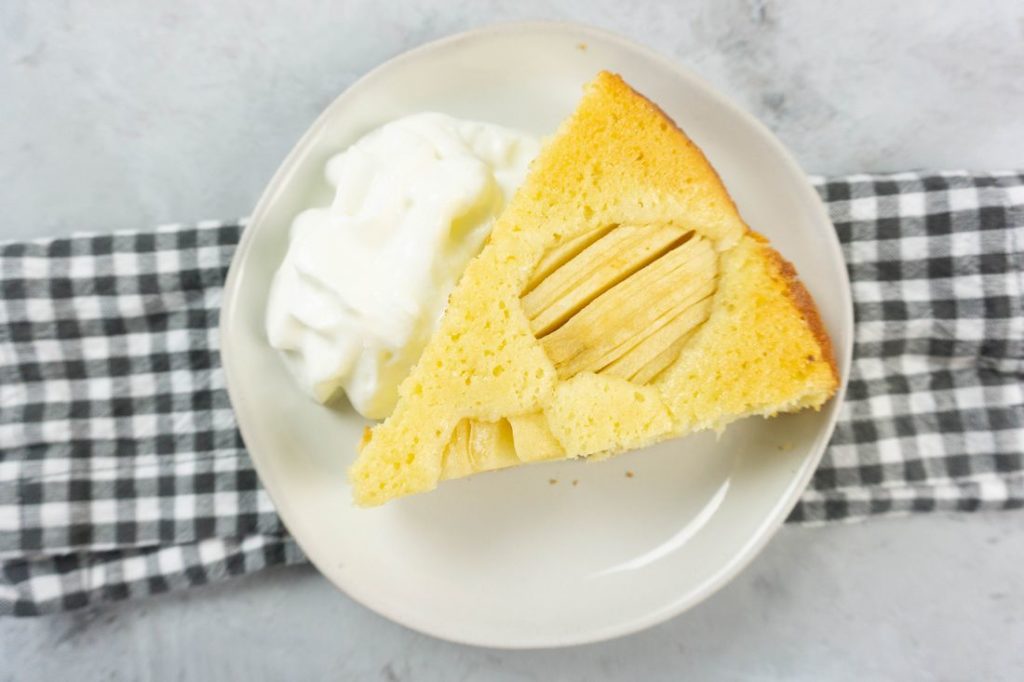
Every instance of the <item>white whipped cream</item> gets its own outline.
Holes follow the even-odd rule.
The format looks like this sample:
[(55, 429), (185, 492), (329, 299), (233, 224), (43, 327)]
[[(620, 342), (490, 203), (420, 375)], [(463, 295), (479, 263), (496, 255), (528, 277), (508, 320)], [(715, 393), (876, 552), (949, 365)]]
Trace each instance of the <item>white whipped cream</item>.
[(327, 162), (326, 177), (337, 193), (331, 207), (308, 209), (294, 219), (288, 252), (273, 282), (267, 307), (266, 330), (271, 345), (282, 352), (300, 383), (316, 400), (327, 403), (342, 387), (354, 407), (367, 418), (383, 418), (394, 408), (399, 383), (409, 374), (441, 316), (449, 293), (470, 259), (479, 252), (498, 213), (524, 178), (529, 163), (540, 149), (536, 140), (521, 133), (490, 124), (465, 121), (436, 113), (421, 113), (402, 118), (373, 131)]

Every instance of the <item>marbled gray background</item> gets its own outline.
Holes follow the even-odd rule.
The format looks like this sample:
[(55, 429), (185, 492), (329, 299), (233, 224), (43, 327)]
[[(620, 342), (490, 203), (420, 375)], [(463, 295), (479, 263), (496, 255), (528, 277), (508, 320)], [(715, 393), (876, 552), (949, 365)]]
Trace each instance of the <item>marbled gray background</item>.
[[(357, 76), (398, 51), (446, 34), (496, 20), (575, 19), (624, 33), (686, 64), (769, 124), (810, 172), (829, 174), (926, 168), (1024, 168), (1024, 5), (1019, 0), (862, 2), (703, 0), (646, 3), (600, 0), (443, 2), (379, 1), (47, 2), (4, 0), (0, 11), (0, 238), (39, 236), (246, 215), (284, 154), (321, 109)], [(543, 652), (501, 652), (459, 647), (406, 631), (353, 604), (308, 568), (277, 570), (221, 586), (56, 617), (0, 622), (0, 679), (181, 679), (586, 680), (613, 679), (1019, 679), (1024, 667), (1024, 514), (1011, 513), (920, 517), (814, 529), (787, 527), (736, 581), (693, 611), (652, 630), (606, 644)]]

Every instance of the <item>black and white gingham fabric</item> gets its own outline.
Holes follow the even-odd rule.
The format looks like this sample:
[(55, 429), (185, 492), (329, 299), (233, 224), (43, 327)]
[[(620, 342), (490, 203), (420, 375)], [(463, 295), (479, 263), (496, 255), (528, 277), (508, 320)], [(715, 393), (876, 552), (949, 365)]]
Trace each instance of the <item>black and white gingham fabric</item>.
[(811, 522), (854, 519), (877, 513), (1015, 508), (1024, 506), (1024, 173), (856, 175), (817, 183), (841, 241), (850, 276), (855, 310), (854, 360), (844, 407), (826, 455), (789, 521)]
[(217, 324), (222, 285), (241, 227), (211, 223), (190, 227), (172, 226), (144, 233), (77, 237), (0, 245), (0, 613), (32, 614), (199, 584), (277, 564), (302, 561), (303, 557), (285, 531), (248, 460), (227, 399), (217, 351)]
[[(217, 350), (217, 320), (223, 279), (241, 228), (236, 224), (205, 223), (146, 232), (0, 244), (0, 614), (31, 615), (210, 582), (270, 566), (304, 561), (258, 482), (236, 430), (224, 388)], [(857, 323), (855, 360), (841, 421), (820, 469), (789, 520), (808, 523), (864, 518), (869, 514), (1024, 507), (1024, 173), (853, 176), (817, 182), (843, 244), (853, 284)]]

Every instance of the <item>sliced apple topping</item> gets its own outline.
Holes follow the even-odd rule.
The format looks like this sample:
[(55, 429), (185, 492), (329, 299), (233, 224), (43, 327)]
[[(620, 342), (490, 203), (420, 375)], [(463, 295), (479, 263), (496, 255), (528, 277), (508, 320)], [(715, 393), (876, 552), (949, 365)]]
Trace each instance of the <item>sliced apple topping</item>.
[(523, 415), (492, 422), (476, 419), (461, 419), (454, 428), (442, 458), (442, 479), (458, 478), (477, 472), (504, 468), (525, 462), (555, 459), (564, 457), (564, 449), (550, 431), (546, 416), (541, 412)]
[(563, 380), (583, 371), (611, 374), (642, 384), (647, 383), (672, 363), (690, 336), (710, 316), (711, 298), (717, 287), (717, 257), (709, 241), (672, 225), (620, 226), (602, 232), (588, 241), (579, 237), (552, 251), (537, 269), (546, 273), (539, 279), (535, 276), (521, 300), (532, 328)]
[(456, 424), (442, 457), (442, 479), (462, 477), (471, 473), (498, 469), (518, 464), (520, 460), (513, 442), (512, 430), (509, 421), (505, 419), (494, 422), (472, 419), (462, 419)]
[(522, 303), (535, 334), (540, 337), (559, 327), (593, 300), (687, 239), (688, 235), (677, 228), (667, 226), (654, 228), (631, 226), (621, 226), (612, 230), (552, 272), (531, 291), (522, 297)]
[[(563, 380), (585, 371), (614, 375), (641, 385), (650, 382), (672, 363), (690, 338), (710, 314), (712, 297), (717, 287), (717, 255), (708, 241), (695, 234), (672, 225), (635, 226), (615, 225), (568, 240), (550, 251), (540, 262), (520, 299), (533, 330)], [(524, 462), (563, 458), (565, 449), (553, 435), (543, 411), (490, 422), (477, 419), (461, 419), (454, 428), (442, 460), (442, 478), (455, 478), (477, 472), (502, 468)]]

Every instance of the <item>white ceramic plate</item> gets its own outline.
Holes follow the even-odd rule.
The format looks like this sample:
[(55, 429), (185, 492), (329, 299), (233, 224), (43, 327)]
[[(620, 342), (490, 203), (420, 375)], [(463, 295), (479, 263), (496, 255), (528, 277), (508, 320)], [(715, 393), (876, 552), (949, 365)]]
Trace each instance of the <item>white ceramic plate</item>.
[(602, 69), (614, 70), (673, 117), (706, 152), (751, 226), (768, 236), (797, 269), (816, 300), (835, 345), (842, 377), (848, 374), (852, 340), (852, 312), (847, 275), (833, 227), (802, 171), (769, 131), (681, 67), (621, 38), (586, 27), (561, 24), (500, 25), (451, 37), (401, 55), (368, 74), (332, 103), (297, 144), (266, 189), (238, 248), (227, 281), (221, 325), (223, 357), (231, 400), (252, 459), (284, 522), (319, 570), (352, 598), (396, 622), (445, 639), (499, 648), (549, 647), (591, 642), (633, 632), (674, 616), (716, 591), (754, 557), (790, 511), (813, 471), (832, 432), (841, 396), (818, 412), (736, 423), (719, 439), (707, 433), (594, 464), (571, 462), (533, 465), (444, 484), (436, 491), (365, 511), (352, 506), (346, 475), (365, 422), (354, 412), (334, 412), (314, 404), (296, 388), (263, 334), (264, 308), (271, 277), (284, 255), (290, 222), (303, 208), (330, 203), (330, 192), (323, 179), (324, 161), (371, 129), (413, 111), (434, 110), (547, 135), (575, 108), (583, 85)]

